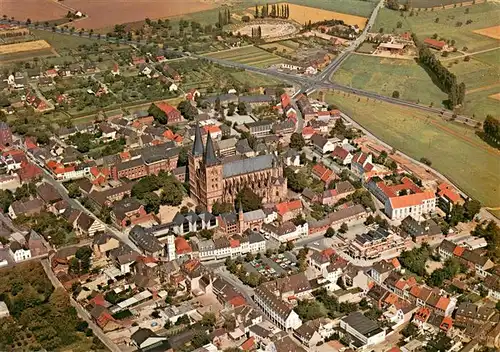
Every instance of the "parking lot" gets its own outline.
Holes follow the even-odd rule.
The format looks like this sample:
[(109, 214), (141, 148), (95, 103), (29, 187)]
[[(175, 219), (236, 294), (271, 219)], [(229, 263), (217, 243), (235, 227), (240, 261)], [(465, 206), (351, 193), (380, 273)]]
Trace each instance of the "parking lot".
[(283, 254), (276, 254), (269, 258), (264, 256), (257, 260), (257, 259), (245, 264), (245, 268), (250, 272), (255, 272), (260, 274), (270, 280), (274, 279), (284, 274), (290, 275), (294, 273), (298, 270), (295, 256), (290, 253), (285, 253)]

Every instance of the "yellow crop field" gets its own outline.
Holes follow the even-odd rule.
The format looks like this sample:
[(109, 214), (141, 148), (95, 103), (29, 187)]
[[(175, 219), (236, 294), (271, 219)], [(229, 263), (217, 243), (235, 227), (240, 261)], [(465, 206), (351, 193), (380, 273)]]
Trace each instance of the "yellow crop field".
[(345, 24), (352, 25), (358, 25), (359, 29), (364, 29), (367, 19), (368, 18), (352, 15), (331, 11), (316, 8), (305, 6), (293, 4), (288, 4), (290, 12), (290, 19), (302, 24), (309, 22), (317, 22), (327, 20), (331, 20), (335, 19), (344, 21)]
[(500, 39), (500, 25), (496, 25), (498, 26), (489, 27), (481, 29), (475, 30), (472, 32), (476, 33), (492, 38), (496, 39)]
[(34, 41), (20, 43), (0, 45), (0, 55), (17, 53), (22, 52), (29, 51), (33, 51), (46, 49), (50, 49), (52, 47), (44, 40), (38, 40)]

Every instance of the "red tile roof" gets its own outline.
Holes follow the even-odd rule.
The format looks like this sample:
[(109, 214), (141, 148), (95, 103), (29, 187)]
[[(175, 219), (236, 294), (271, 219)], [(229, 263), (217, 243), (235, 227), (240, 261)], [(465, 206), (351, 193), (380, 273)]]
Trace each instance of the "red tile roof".
[(251, 336), (253, 337), (248, 338), (240, 347), (241, 350), (246, 351), (250, 351), (254, 349), (255, 347), (255, 337)]
[(237, 307), (242, 306), (246, 304), (246, 300), (240, 295), (238, 295), (231, 299), (230, 299), (228, 303), (230, 303), (233, 307)]
[(460, 201), (462, 199), (461, 198), (457, 191), (450, 185), (446, 183), (443, 183), (438, 186), (438, 196), (441, 197), (449, 199), (452, 203), (456, 203)]
[(165, 102), (159, 102), (154, 104), (167, 115), (168, 115), (173, 112), (178, 112), (178, 110), (173, 106)]
[(300, 209), (302, 209), (302, 204), (301, 200), (292, 200), (294, 201), (284, 202), (280, 203), (276, 205), (277, 212), (282, 216), (288, 212), (293, 211)]
[(349, 152), (343, 148), (339, 146), (336, 146), (334, 150), (331, 155), (333, 156), (331, 157), (337, 157), (342, 160), (344, 160), (349, 154)]
[(446, 45), (446, 42), (437, 40), (435, 39), (430, 38), (426, 38), (424, 41), (424, 43), (431, 46), (436, 47), (441, 49), (442, 48)]
[(434, 192), (426, 191), (424, 192), (415, 194), (411, 194), (403, 196), (395, 197), (390, 198), (391, 207), (394, 209), (403, 208), (419, 205), (425, 200), (430, 200), (435, 198)]
[(176, 237), (175, 240), (176, 253), (179, 254), (184, 254), (191, 253), (192, 251), (192, 249), (188, 242), (185, 238), (181, 237)]
[(456, 246), (453, 252), (453, 255), (460, 257), (461, 257), (464, 251), (465, 251), (465, 247)]
[(436, 304), (436, 308), (440, 309), (440, 310), (444, 311), (448, 308), (450, 301), (450, 299), (446, 297), (443, 297), (441, 296)]

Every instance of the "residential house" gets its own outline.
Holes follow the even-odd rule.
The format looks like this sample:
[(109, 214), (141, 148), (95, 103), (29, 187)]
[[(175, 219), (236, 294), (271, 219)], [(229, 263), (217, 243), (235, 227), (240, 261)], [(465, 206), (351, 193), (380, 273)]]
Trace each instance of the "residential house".
[(353, 159), (353, 155), (348, 151), (341, 146), (337, 145), (331, 154), (332, 158), (342, 165), (349, 165)]
[(419, 222), (410, 215), (408, 215), (401, 223), (400, 227), (404, 234), (410, 236), (415, 243), (420, 243), (434, 241), (439, 238), (443, 237), (443, 235), (440, 226), (432, 219), (425, 220), (421, 222)]
[(16, 201), (12, 203), (9, 207), (8, 212), (10, 219), (16, 219), (19, 215), (29, 216), (33, 215), (38, 214), (44, 209), (44, 202), (38, 198), (34, 198), (36, 199), (25, 201)]
[(135, 347), (140, 351), (146, 351), (156, 349), (161, 346), (165, 345), (165, 349), (168, 345), (168, 341), (167, 337), (160, 336), (153, 332), (152, 330), (144, 328), (140, 328), (131, 335), (131, 339)]
[(336, 146), (336, 144), (322, 135), (317, 133), (312, 136), (310, 140), (312, 145), (314, 148), (316, 150), (323, 155), (330, 153), (331, 153), (335, 150)]
[(12, 257), (16, 263), (19, 262), (30, 259), (32, 255), (30, 250), (26, 243), (22, 244), (16, 241), (10, 243), (9, 248), (9, 252)]
[(333, 322), (329, 319), (322, 318), (318, 318), (304, 323), (297, 329), (294, 331), (293, 335), (304, 345), (309, 348), (312, 348), (323, 342), (332, 335), (335, 331)]
[(438, 187), (436, 192), (438, 199), (437, 205), (441, 209), (447, 214), (449, 214), (455, 205), (463, 205), (464, 201), (461, 197), (457, 190), (447, 183), (441, 183)]
[(112, 219), (119, 227), (124, 228), (137, 223), (144, 219), (147, 215), (143, 205), (139, 201), (134, 198), (127, 198), (117, 202), (113, 204), (111, 214)]
[(356, 189), (354, 187), (349, 181), (340, 181), (335, 184), (335, 188), (333, 189), (326, 190), (322, 193), (321, 198), (321, 204), (331, 206), (335, 204), (339, 201), (354, 193)]
[(443, 261), (451, 257), (457, 258), (461, 263), (465, 265), (478, 276), (485, 278), (489, 275), (488, 271), (494, 267), (494, 263), (486, 256), (482, 254), (480, 250), (471, 250), (461, 246), (457, 245), (451, 241), (444, 239), (438, 247), (437, 251), (439, 255)]
[(351, 161), (351, 171), (356, 175), (361, 178), (365, 173), (370, 171), (373, 170), (374, 166), (371, 153), (369, 154), (362, 152), (357, 152), (353, 157)]
[(115, 249), (119, 247), (120, 243), (116, 238), (107, 233), (102, 232), (95, 235), (93, 239), (92, 246), (94, 255), (97, 259), (102, 256), (107, 256), (110, 251)]
[(278, 221), (283, 223), (291, 220), (295, 218), (302, 213), (303, 207), (302, 203), (300, 199), (293, 200), (284, 202), (276, 204), (275, 206), (278, 216)]
[(90, 237), (94, 237), (98, 233), (105, 231), (105, 227), (104, 223), (100, 220), (96, 219), (95, 217), (91, 216), (84, 212), (81, 212), (77, 219), (73, 224), (73, 225), (78, 235), (85, 235)]
[(172, 231), (177, 235), (182, 236), (190, 232), (197, 232), (203, 230), (210, 230), (218, 227), (218, 221), (217, 217), (210, 213), (206, 212), (198, 214), (194, 212), (190, 212), (182, 216), (182, 213), (177, 213), (174, 217), (172, 221)]
[(320, 162), (313, 166), (312, 171), (312, 176), (316, 178), (323, 182), (325, 185), (329, 185), (332, 181), (336, 179), (337, 177), (333, 171), (329, 168), (327, 168), (324, 164)]
[(129, 233), (129, 238), (145, 255), (155, 257), (160, 257), (164, 256), (164, 246), (160, 242), (154, 235), (146, 231), (140, 226), (135, 225)]

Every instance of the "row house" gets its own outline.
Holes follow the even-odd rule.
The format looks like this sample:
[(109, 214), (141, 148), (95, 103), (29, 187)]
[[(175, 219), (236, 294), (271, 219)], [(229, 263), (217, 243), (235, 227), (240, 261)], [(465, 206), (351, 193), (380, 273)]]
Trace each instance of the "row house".
[(291, 305), (291, 300), (295, 300), (308, 294), (311, 292), (311, 287), (309, 282), (303, 273), (298, 274), (268, 282), (261, 285), (255, 289), (254, 299), (256, 304), (260, 307), (266, 316), (278, 327), (285, 331), (291, 331), (297, 329), (302, 325), (302, 321)]
[(133, 182), (129, 182), (116, 187), (110, 188), (104, 191), (100, 191), (92, 190), (88, 195), (89, 199), (96, 210), (101, 211), (102, 207), (109, 206), (114, 202), (122, 199), (125, 197), (130, 197), (132, 188), (134, 184)]
[(352, 223), (358, 223), (363, 221), (367, 218), (368, 214), (365, 208), (361, 204), (356, 204), (356, 205), (344, 208), (332, 213), (328, 214), (324, 219), (316, 221), (309, 221), (309, 234), (312, 234), (324, 232), (330, 227), (337, 229), (340, 228), (341, 224), (345, 223), (348, 225)]
[(324, 165), (324, 164), (320, 162), (313, 166), (312, 171), (312, 176), (318, 179), (323, 182), (326, 186), (328, 185), (337, 178), (336, 174), (329, 168)]
[(237, 235), (230, 238), (221, 237), (216, 239), (203, 239), (196, 237), (194, 237), (190, 240), (193, 246), (194, 251), (193, 255), (198, 255), (200, 261), (227, 258), (227, 257), (234, 258), (250, 253), (254, 254), (266, 252), (266, 240), (258, 233), (250, 230), (242, 235)]
[(485, 256), (480, 254), (479, 250), (471, 250), (464, 247), (458, 245), (448, 240), (443, 240), (439, 246), (438, 245), (437, 251), (442, 260), (445, 260), (452, 257), (456, 258), (463, 264), (467, 266), (470, 270), (475, 272), (479, 276), (484, 278), (489, 275), (488, 270), (492, 269), (495, 265), (492, 260)]
[(332, 158), (340, 164), (345, 166), (351, 164), (351, 163), (353, 159), (353, 154), (352, 154), (347, 150), (342, 147), (337, 145), (331, 154)]
[(190, 212), (182, 216), (182, 213), (177, 213), (174, 217), (172, 221), (172, 230), (176, 235), (183, 236), (190, 232), (197, 232), (203, 230), (209, 230), (214, 229), (218, 227), (218, 221), (217, 217), (210, 213), (205, 212), (198, 214), (194, 212)]
[(331, 206), (335, 204), (339, 201), (354, 193), (356, 189), (354, 187), (349, 181), (340, 181), (335, 184), (335, 188), (333, 189), (326, 190), (322, 193), (321, 198), (321, 204)]
[(319, 318), (304, 323), (297, 329), (293, 333), (294, 337), (298, 339), (302, 344), (309, 348), (312, 348), (323, 342), (331, 336), (335, 332), (334, 327), (334, 323), (331, 319)]
[(307, 237), (309, 233), (309, 227), (307, 221), (300, 225), (296, 225), (290, 221), (279, 224), (262, 224), (262, 232), (267, 235), (268, 235), (280, 243), (284, 243), (296, 240), (302, 238)]
[(309, 100), (304, 94), (300, 94), (296, 99), (296, 102), (297, 106), (301, 112), (305, 122), (307, 122), (315, 118), (316, 117), (316, 113)]

